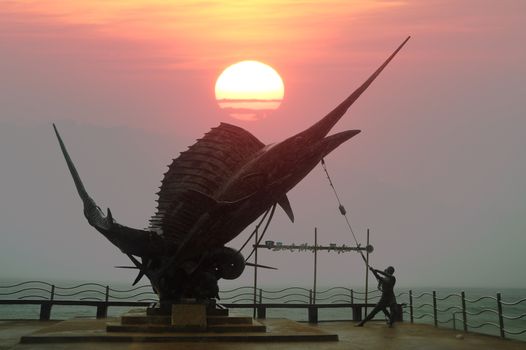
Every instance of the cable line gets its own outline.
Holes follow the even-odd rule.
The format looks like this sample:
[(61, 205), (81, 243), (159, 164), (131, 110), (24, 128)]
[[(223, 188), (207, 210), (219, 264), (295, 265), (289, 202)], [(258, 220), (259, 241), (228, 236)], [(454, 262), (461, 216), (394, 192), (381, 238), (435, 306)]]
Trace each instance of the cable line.
[[(263, 230), (263, 231), (256, 244), (249, 255), (245, 260), (246, 261), (248, 261), (250, 258), (252, 256), (259, 245), (265, 234), (273, 217), (276, 208), (276, 204), (275, 204), (269, 209), (270, 211), (270, 215)], [(256, 231), (257, 232), (259, 225), (258, 225), (254, 231), (254, 235)]]
[[(342, 216), (344, 216), (345, 220), (350, 231), (354, 239), (357, 246), (357, 247), (361, 247), (360, 246), (350, 223), (350, 220), (348, 219), (346, 210), (342, 203), (333, 183), (326, 166), (324, 159), (322, 157), (321, 162), (321, 164), (324, 171), (335, 196), (339, 205), (339, 210)], [(367, 266), (367, 261), (362, 251), (358, 250), (363, 259)]]

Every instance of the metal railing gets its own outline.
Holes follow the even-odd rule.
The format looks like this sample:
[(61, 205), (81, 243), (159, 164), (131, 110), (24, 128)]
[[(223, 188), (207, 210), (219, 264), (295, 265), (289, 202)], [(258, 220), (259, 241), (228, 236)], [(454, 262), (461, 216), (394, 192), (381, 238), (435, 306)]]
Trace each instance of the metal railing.
[(157, 302), (157, 297), (150, 285), (144, 285), (129, 289), (115, 289), (107, 285), (96, 283), (86, 283), (70, 286), (59, 286), (41, 281), (27, 281), (10, 285), (0, 286), (0, 300), (9, 297), (14, 297), (19, 300), (29, 299), (44, 300), (56, 300), (58, 296), (62, 300), (102, 301), (118, 300), (127, 301), (150, 302)]
[[(268, 289), (256, 288), (257, 303), (282, 303), (287, 304), (291, 303), (310, 304), (315, 304), (322, 302), (325, 304), (353, 304), (357, 302), (365, 303), (365, 292), (359, 291), (344, 287), (334, 287), (314, 293), (313, 290), (301, 287), (290, 287), (282, 289)], [(229, 290), (224, 290), (220, 291), (220, 301), (223, 303), (233, 303), (231, 304), (253, 302), (254, 290), (252, 286), (245, 286)], [(374, 299), (379, 297), (380, 293), (378, 290), (369, 291), (369, 300)]]
[[(109, 306), (146, 306), (159, 300), (148, 284), (129, 289), (116, 289), (109, 286), (97, 283), (86, 283), (70, 286), (60, 286), (41, 281), (27, 281), (15, 284), (0, 286), (0, 305), (40, 305), (39, 319), (48, 320), (51, 316), (51, 310), (54, 305), (83, 306), (97, 307), (97, 318), (107, 317)], [(299, 287), (292, 287), (274, 290), (258, 288), (255, 293), (259, 296), (255, 304), (253, 299), (254, 287), (241, 287), (230, 290), (224, 290), (220, 292), (220, 304), (230, 308), (250, 308), (256, 311), (259, 318), (265, 318), (267, 309), (304, 309), (308, 311), (308, 322), (318, 323), (318, 309), (327, 309), (346, 308), (351, 309), (352, 320), (360, 321), (367, 307), (373, 307), (375, 303), (364, 303), (366, 293), (343, 287), (335, 287), (319, 291), (315, 293), (310, 289)], [(369, 292), (369, 300), (375, 296), (379, 296), (379, 291)]]
[[(440, 295), (436, 291), (415, 293), (412, 289), (397, 294), (398, 302), (405, 306), (402, 315), (411, 322), (431, 323), (438, 327), (447, 327), (461, 330), (465, 332), (472, 331), (497, 335), (503, 338), (512, 337), (526, 340), (522, 335), (526, 333), (526, 298), (514, 300), (503, 300), (501, 293), (491, 296), (476, 296), (470, 299), (464, 291)], [(128, 289), (119, 289), (97, 283), (86, 283), (70, 286), (60, 286), (40, 281), (28, 281), (20, 283), (0, 286), (0, 305), (20, 305), (25, 304), (40, 305), (40, 319), (49, 319), (52, 305), (74, 305), (93, 306), (97, 308), (97, 317), (106, 317), (108, 308), (114, 306), (146, 306), (159, 300), (149, 285), (144, 285)], [(363, 313), (377, 301), (380, 295), (379, 291), (369, 291), (367, 304), (365, 301), (365, 292), (344, 287), (335, 287), (317, 291), (301, 287), (292, 287), (281, 289), (256, 289), (256, 302), (254, 303), (254, 288), (249, 286), (220, 291), (220, 303), (230, 308), (252, 308), (256, 310), (258, 317), (265, 318), (267, 309), (308, 309), (308, 321), (318, 322), (318, 309), (351, 308), (353, 320), (361, 320)]]
[(404, 314), (408, 316), (412, 324), (415, 320), (430, 321), (437, 327), (447, 327), (461, 330), (465, 332), (471, 331), (496, 335), (505, 338), (509, 335), (516, 336), (526, 333), (526, 298), (519, 299), (514, 301), (503, 301), (501, 293), (496, 293), (496, 296), (482, 296), (471, 299), (466, 297), (466, 293), (462, 291), (458, 293), (451, 293), (439, 296), (436, 291), (414, 294), (412, 290), (398, 294), (399, 301), (403, 301), (409, 307), (404, 310)]

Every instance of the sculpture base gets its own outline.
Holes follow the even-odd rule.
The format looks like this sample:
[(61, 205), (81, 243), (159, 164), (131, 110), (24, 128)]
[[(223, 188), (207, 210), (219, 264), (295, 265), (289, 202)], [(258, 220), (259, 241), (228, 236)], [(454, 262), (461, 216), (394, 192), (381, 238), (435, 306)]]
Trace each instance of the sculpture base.
[[(198, 332), (174, 332), (168, 327), (161, 325), (157, 329), (152, 325), (144, 332), (140, 332), (137, 323), (133, 332), (127, 332), (123, 327), (118, 331), (107, 331), (108, 327), (115, 325), (126, 326), (117, 318), (111, 319), (94, 319), (90, 320), (82, 319), (73, 319), (57, 323), (28, 335), (22, 336), (20, 342), (24, 344), (83, 343), (99, 342), (124, 343), (151, 342), (273, 342), (283, 342), (338, 341), (338, 335), (326, 332), (318, 328), (285, 319), (266, 319), (260, 321), (262, 326), (266, 327), (266, 332), (259, 331), (221, 332), (212, 331)], [(136, 311), (133, 315), (128, 317), (138, 316)], [(208, 329), (213, 326), (209, 324)]]
[(122, 316), (119, 322), (108, 322), (106, 328), (106, 332), (130, 332), (153, 333), (180, 332), (213, 332), (217, 333), (240, 332), (266, 332), (266, 326), (254, 320), (250, 317), (242, 316), (228, 316), (228, 309), (212, 309), (200, 304), (176, 304), (172, 306), (172, 312), (166, 314), (166, 309), (158, 308), (153, 308), (132, 310)]
[(206, 330), (207, 326), (207, 320), (206, 309), (205, 305), (199, 304), (176, 304), (172, 305), (171, 320), (171, 325), (174, 329), (179, 330), (195, 330), (202, 331)]

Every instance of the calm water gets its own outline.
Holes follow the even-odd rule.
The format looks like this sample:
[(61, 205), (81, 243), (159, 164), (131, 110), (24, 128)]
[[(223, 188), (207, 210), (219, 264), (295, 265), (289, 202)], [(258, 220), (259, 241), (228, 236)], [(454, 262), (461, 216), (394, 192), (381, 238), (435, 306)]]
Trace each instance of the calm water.
[[(496, 292), (501, 293), (503, 303), (504, 327), (509, 332), (519, 332), (526, 329), (526, 300), (514, 305), (505, 305), (526, 298), (526, 289), (466, 288), (465, 292), (468, 330), (499, 336), (498, 322)], [(412, 288), (414, 317), (415, 322), (434, 324), (432, 291), (436, 290), (437, 302), (437, 319), (440, 327), (463, 329), (461, 289), (449, 288)], [(54, 299), (59, 300), (69, 299), (78, 300), (105, 300), (106, 285), (88, 284), (77, 287), (81, 282), (58, 282), (54, 291)], [(0, 299), (50, 299), (51, 286), (46, 284), (32, 283), (14, 287), (5, 288), (17, 281), (8, 281), (0, 284)], [(261, 297), (262, 303), (309, 303), (309, 290), (304, 288), (296, 288), (279, 291), (285, 288), (264, 287), (261, 294), (257, 292), (257, 300)], [(364, 302), (363, 288), (349, 289), (340, 287), (336, 288), (323, 287), (318, 289), (317, 303), (335, 303), (350, 302), (352, 297), (355, 302)], [(149, 286), (132, 287), (128, 284), (112, 284), (109, 290), (109, 300), (123, 300), (152, 301), (156, 298)], [(39, 305), (0, 305), (0, 319), (38, 319), (40, 310)], [(97, 308), (88, 306), (53, 306), (51, 315), (52, 319), (66, 319), (74, 317), (83, 317), (94, 318)], [(222, 302), (252, 303), (253, 291), (249, 286), (233, 291), (224, 290), (220, 294)], [(307, 321), (307, 309), (267, 309), (267, 317), (284, 317), (300, 321)], [(337, 309), (319, 309), (319, 321), (338, 320), (350, 320), (352, 316), (350, 307)], [(396, 290), (398, 302), (409, 304), (409, 289), (400, 288)], [(111, 316), (118, 316), (130, 309), (129, 307), (110, 307), (107, 313)], [(515, 335), (507, 333), (507, 337), (526, 341), (526, 333)], [(252, 315), (252, 309), (235, 309), (236, 314)], [(378, 291), (371, 291), (369, 301), (374, 302), (378, 300), (379, 295)], [(404, 307), (404, 320), (409, 321), (409, 307)], [(380, 313), (377, 318), (382, 319), (384, 315)]]

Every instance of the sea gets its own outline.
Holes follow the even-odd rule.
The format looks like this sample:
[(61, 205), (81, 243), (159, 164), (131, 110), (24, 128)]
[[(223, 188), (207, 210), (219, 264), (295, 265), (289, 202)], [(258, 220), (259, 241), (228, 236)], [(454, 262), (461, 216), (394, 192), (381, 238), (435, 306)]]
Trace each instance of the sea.
[[(410, 322), (411, 310), (410, 294), (412, 298), (413, 322), (418, 323), (435, 324), (435, 308), (436, 310), (436, 322), (439, 327), (456, 329), (461, 333), (464, 329), (463, 300), (465, 305), (465, 314), (468, 331), (500, 336), (501, 320), (506, 332), (506, 338), (526, 341), (526, 288), (419, 288), (396, 288), (397, 302), (403, 304), (403, 314), (404, 322)], [(157, 301), (156, 296), (149, 285), (131, 286), (125, 283), (105, 283), (78, 281), (56, 281), (52, 282), (7, 280), (0, 282), (0, 300), (48, 300), (52, 298), (56, 300), (105, 300), (107, 295), (109, 301)], [(255, 293), (253, 286), (244, 286), (220, 291), (220, 302), (237, 304), (258, 302), (288, 304), (307, 304), (311, 302), (318, 304), (361, 303), (365, 302), (365, 291), (363, 287), (320, 286), (315, 293), (310, 286), (258, 286)], [(0, 304), (0, 319), (39, 319), (40, 305), (26, 305)], [(76, 317), (95, 318), (96, 309), (92, 306), (69, 306), (53, 305), (51, 319), (62, 320)], [(318, 319), (326, 322), (352, 319), (351, 308), (319, 308)], [(283, 317), (299, 321), (308, 321), (308, 309), (281, 308), (279, 309), (267, 309), (267, 317)], [(108, 316), (119, 316), (134, 307), (108, 307)], [(375, 303), (379, 299), (380, 291), (370, 290), (367, 295), (368, 303)], [(236, 308), (233, 312), (240, 315), (253, 316), (253, 309)], [(383, 321), (384, 315), (380, 312), (375, 319)], [(498, 294), (499, 292), (502, 318), (499, 317), (499, 307)]]

